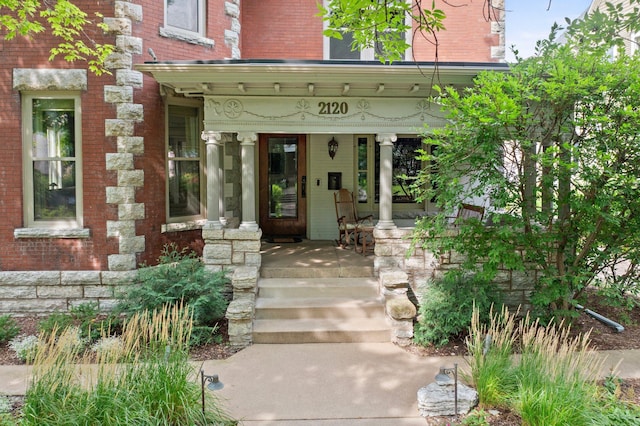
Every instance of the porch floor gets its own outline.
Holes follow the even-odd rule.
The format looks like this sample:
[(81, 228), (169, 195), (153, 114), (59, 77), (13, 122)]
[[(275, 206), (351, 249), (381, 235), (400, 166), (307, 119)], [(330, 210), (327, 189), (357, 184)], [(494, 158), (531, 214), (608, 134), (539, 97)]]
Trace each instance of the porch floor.
[(350, 278), (357, 277), (374, 277), (374, 256), (371, 252), (364, 256), (360, 253), (355, 251), (353, 247), (341, 248), (334, 241), (324, 240), (304, 240), (298, 243), (271, 243), (263, 241), (261, 248), (262, 259), (261, 276), (265, 278), (276, 277), (315, 277), (319, 278), (340, 277)]

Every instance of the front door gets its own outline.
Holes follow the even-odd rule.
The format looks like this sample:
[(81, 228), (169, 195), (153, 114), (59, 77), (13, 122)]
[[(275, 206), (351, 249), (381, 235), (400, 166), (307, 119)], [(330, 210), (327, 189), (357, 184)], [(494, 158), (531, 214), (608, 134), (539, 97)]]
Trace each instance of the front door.
[(304, 135), (279, 135), (261, 134), (259, 142), (260, 161), (259, 168), (259, 204), (260, 226), (264, 234), (268, 236), (306, 236), (306, 198), (307, 194), (306, 169), (306, 140)]

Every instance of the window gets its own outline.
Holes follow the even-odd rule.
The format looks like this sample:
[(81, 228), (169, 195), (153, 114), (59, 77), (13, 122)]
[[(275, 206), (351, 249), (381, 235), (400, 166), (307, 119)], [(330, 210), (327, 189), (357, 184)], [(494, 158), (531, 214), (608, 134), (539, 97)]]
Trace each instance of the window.
[[(410, 187), (420, 171), (422, 166), (421, 162), (417, 157), (417, 150), (423, 148), (422, 138), (417, 137), (398, 137), (397, 141), (393, 143), (392, 154), (392, 165), (393, 169), (392, 182), (392, 199), (394, 203), (415, 205), (415, 198), (411, 191)], [(379, 202), (380, 149), (373, 136), (372, 136), (362, 136), (356, 138), (356, 150), (358, 193), (358, 204), (369, 204), (372, 209), (372, 204)]]
[(205, 19), (205, 0), (165, 0), (165, 26), (174, 29), (204, 35)]
[(203, 170), (202, 145), (200, 123), (202, 122), (199, 108), (187, 106), (169, 105), (168, 114), (167, 179), (167, 188), (168, 222), (175, 222), (203, 218), (203, 180), (202, 174)]
[(57, 228), (82, 228), (82, 215), (81, 190), (82, 186), (81, 145), (81, 125), (79, 96), (65, 95), (38, 96), (25, 94), (23, 105), (23, 134), (25, 163), (24, 186), (25, 222), (27, 227)]
[(630, 53), (631, 55), (636, 54), (640, 54), (640, 33), (636, 33), (631, 36)]
[[(377, 60), (379, 55), (382, 53), (382, 48), (379, 44), (372, 48), (367, 48), (360, 51), (352, 51), (353, 37), (352, 33), (345, 32), (342, 39), (338, 39), (330, 37), (324, 37), (324, 58), (331, 60), (362, 60), (364, 61)], [(398, 33), (398, 39), (411, 40), (411, 36), (406, 33)], [(410, 26), (412, 21), (410, 16), (405, 17), (405, 23)]]

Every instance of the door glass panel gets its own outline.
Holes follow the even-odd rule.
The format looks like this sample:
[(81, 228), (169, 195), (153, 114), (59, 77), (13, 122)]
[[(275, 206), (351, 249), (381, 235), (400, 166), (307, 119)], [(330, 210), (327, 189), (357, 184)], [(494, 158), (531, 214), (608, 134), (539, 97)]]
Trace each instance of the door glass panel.
[(297, 162), (298, 153), (297, 138), (285, 137), (270, 137), (268, 143), (268, 169), (269, 213), (269, 218), (297, 218), (298, 214), (298, 195), (297, 187), (298, 167)]
[(358, 138), (357, 146), (358, 176), (358, 203), (368, 203), (368, 161), (367, 163), (368, 155), (368, 140), (366, 137)]

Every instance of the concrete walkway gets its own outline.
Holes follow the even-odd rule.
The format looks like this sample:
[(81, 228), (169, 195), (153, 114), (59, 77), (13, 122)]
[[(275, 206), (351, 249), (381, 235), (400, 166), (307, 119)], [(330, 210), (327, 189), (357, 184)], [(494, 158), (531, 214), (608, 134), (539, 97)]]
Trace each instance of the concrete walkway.
[[(432, 382), (440, 366), (451, 367), (456, 361), (462, 369), (467, 366), (461, 357), (421, 357), (409, 353), (390, 343), (350, 343), (338, 344), (253, 345), (225, 360), (212, 360), (197, 364), (207, 375), (218, 374), (225, 387), (216, 394), (222, 398), (230, 414), (249, 426), (275, 425), (294, 426), (374, 425), (379, 426), (425, 425), (427, 421), (418, 414), (416, 393), (418, 389)], [(640, 378), (640, 350), (624, 351), (604, 351), (599, 353), (607, 358), (601, 375), (606, 376), (612, 368), (619, 364), (617, 371), (621, 378)], [(24, 395), (32, 369), (27, 366), (0, 366), (0, 394)]]

